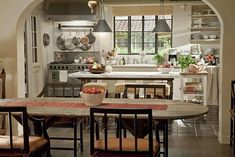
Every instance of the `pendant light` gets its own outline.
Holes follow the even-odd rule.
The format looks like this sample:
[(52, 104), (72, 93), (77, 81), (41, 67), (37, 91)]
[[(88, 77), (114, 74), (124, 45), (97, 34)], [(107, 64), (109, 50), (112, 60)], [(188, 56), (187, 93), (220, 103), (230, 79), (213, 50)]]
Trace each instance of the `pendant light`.
[(91, 10), (91, 14), (94, 14), (96, 12), (97, 2), (96, 0), (89, 0), (88, 3), (88, 5)]
[(107, 23), (105, 19), (105, 15), (103, 3), (103, 0), (100, 0), (100, 18), (98, 22), (94, 27), (93, 32), (112, 32), (112, 31)]
[(171, 30), (164, 17), (164, 5), (163, 7), (164, 0), (160, 0), (160, 14), (162, 18), (163, 19), (160, 19), (158, 20), (156, 25), (152, 32), (155, 33), (163, 34), (167, 34), (171, 33)]

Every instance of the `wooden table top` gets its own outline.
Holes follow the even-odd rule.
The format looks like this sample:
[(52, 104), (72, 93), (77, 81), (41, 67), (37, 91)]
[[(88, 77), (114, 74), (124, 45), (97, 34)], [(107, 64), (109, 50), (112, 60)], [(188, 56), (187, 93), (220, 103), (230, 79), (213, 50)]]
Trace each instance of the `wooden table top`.
[[(153, 116), (156, 119), (167, 119), (171, 120), (176, 119), (181, 119), (192, 118), (206, 114), (208, 112), (208, 108), (205, 106), (198, 104), (196, 104), (174, 100), (154, 99), (123, 99), (105, 98), (103, 102), (104, 103), (127, 104), (128, 104), (128, 107), (132, 105), (140, 104), (157, 105), (167, 105), (167, 109), (165, 110), (152, 110)], [(84, 107), (80, 108), (78, 107), (74, 108), (63, 106), (64, 107), (48, 106), (37, 107), (35, 106), (29, 106), (31, 107), (27, 107), (28, 113), (32, 115), (37, 115), (52, 116), (50, 115), (59, 116), (76, 116), (80, 117), (85, 116), (89, 116), (89, 107)], [(5, 106), (9, 101), (12, 102), (43, 102), (62, 103), (60, 102), (69, 103), (83, 103), (83, 100), (80, 98), (61, 98), (55, 97), (57, 98), (22, 98), (2, 100), (0, 102), (0, 106)]]

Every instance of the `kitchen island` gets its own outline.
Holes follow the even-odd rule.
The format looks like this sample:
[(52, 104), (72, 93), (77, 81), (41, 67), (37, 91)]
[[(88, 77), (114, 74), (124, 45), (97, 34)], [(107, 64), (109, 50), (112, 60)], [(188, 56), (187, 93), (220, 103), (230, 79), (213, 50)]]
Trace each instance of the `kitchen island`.
[(180, 76), (179, 72), (172, 72), (165, 74), (164, 74), (160, 72), (109, 72), (111, 73), (106, 72), (101, 74), (93, 74), (89, 72), (77, 72), (69, 74), (68, 73), (68, 77), (71, 78), (75, 78), (83, 80), (123, 80), (152, 80), (154, 81), (159, 80), (166, 81), (170, 86), (170, 98), (172, 98), (173, 94), (173, 81), (175, 78), (179, 78)]

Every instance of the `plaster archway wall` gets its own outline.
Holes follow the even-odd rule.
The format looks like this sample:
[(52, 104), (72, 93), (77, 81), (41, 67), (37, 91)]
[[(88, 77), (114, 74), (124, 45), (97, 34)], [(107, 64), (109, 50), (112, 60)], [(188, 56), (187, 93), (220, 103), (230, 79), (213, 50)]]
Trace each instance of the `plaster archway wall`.
[[(22, 39), (23, 22), (27, 15), (27, 11), (29, 11), (37, 5), (44, 0), (9, 0), (5, 1), (1, 1), (0, 10), (0, 25), (1, 29), (0, 44), (0, 58), (3, 58), (3, 63), (9, 75), (7, 82), (7, 98), (24, 97), (24, 74), (23, 43)], [(230, 94), (230, 81), (235, 79), (235, 70), (232, 69), (235, 68), (235, 54), (234, 50), (235, 32), (235, 16), (233, 16), (234, 12), (235, 0), (207, 0), (206, 3), (214, 8), (221, 18), (223, 22), (222, 29), (222, 37), (221, 70), (220, 77), (221, 81), (220, 88), (220, 108), (219, 121), (220, 125), (219, 130), (219, 141), (222, 143), (229, 143), (229, 124)]]

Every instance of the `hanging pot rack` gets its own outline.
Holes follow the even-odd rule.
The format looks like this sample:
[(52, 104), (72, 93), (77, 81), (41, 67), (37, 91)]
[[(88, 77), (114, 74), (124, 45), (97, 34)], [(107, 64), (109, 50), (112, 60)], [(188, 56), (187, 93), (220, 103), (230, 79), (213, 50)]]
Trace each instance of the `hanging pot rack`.
[(58, 24), (58, 30), (69, 28), (68, 29), (74, 28), (77, 29), (90, 29), (88, 30), (93, 29), (94, 25), (64, 25)]

